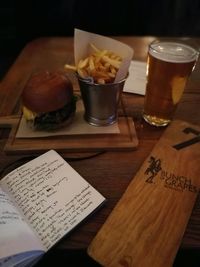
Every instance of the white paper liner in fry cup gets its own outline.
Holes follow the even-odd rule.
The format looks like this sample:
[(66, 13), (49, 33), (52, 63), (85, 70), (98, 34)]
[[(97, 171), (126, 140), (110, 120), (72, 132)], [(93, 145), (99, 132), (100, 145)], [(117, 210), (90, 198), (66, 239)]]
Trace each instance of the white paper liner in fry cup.
[(118, 55), (122, 58), (122, 62), (115, 78), (114, 82), (118, 82), (123, 79), (126, 78), (128, 71), (133, 55), (134, 52), (132, 48), (125, 44), (121, 42), (111, 38), (93, 33), (85, 31), (79, 29), (75, 29), (74, 36), (74, 51), (75, 65), (77, 66), (78, 62), (82, 59), (83, 59), (89, 56), (91, 52), (91, 48), (90, 43), (94, 44), (98, 49), (103, 50), (108, 50), (113, 52)]

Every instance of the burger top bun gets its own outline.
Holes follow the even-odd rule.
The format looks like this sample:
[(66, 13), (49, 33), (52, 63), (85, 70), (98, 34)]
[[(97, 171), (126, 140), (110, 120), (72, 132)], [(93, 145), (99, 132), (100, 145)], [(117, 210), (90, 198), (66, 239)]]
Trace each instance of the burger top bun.
[(72, 84), (68, 78), (62, 73), (56, 72), (46, 72), (48, 71), (36, 74), (31, 77), (25, 87), (22, 94), (22, 101), (24, 106), (33, 111), (37, 113), (42, 112), (47, 112), (54, 111), (61, 108), (70, 102), (73, 95), (73, 88)]

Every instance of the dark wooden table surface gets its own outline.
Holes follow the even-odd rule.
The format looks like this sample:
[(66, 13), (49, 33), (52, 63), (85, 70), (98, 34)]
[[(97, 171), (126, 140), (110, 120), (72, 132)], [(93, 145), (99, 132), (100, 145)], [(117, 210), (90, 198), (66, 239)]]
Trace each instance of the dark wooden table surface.
[[(156, 128), (145, 123), (142, 118), (142, 113), (144, 97), (138, 95), (127, 93), (123, 93), (123, 100), (125, 104), (127, 115), (132, 117), (135, 125), (139, 141), (139, 145), (137, 151), (129, 151), (107, 152), (97, 155), (93, 153), (62, 153), (64, 157), (69, 159), (71, 166), (77, 171), (108, 199), (105, 206), (86, 220), (58, 244), (58, 248), (65, 248), (76, 249), (87, 248), (89, 244), (116, 204), (146, 158), (166, 128)], [(62, 70), (65, 63), (73, 63), (73, 38), (52, 38), (38, 39), (30, 43), (25, 47), (3, 79), (0, 84), (0, 116), (7, 116), (20, 113), (20, 95), (27, 80), (32, 72), (43, 70)], [(185, 120), (200, 125), (200, 63), (198, 62), (186, 89), (183, 97), (174, 118)], [(200, 197), (198, 197), (196, 204), (194, 208), (184, 236), (182, 242), (181, 248), (200, 248)], [(7, 155), (3, 150), (5, 144), (10, 130), (9, 128), (0, 128), (0, 166), (1, 170), (7, 166), (11, 166), (4, 171), (6, 172), (24, 162), (23, 155)], [(146, 61), (148, 43), (149, 44), (155, 37), (113, 37), (131, 46), (134, 50), (134, 55), (133, 59), (137, 60)], [(200, 46), (200, 38), (194, 39), (188, 39), (188, 42), (195, 43)], [(77, 82), (73, 74), (69, 75), (77, 89)], [(33, 155), (30, 147), (30, 152), (29, 157)], [(88, 158), (86, 157), (94, 155), (94, 157)]]

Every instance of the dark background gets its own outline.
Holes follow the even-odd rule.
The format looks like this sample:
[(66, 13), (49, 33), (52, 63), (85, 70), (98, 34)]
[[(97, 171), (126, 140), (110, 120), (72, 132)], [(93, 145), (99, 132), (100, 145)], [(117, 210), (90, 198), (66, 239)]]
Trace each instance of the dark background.
[(0, 0), (0, 79), (26, 43), (41, 36), (72, 36), (75, 27), (104, 35), (132, 35), (141, 36), (145, 35), (162, 36), (200, 36), (200, 0)]
[[(0, 0), (0, 80), (4, 75), (9, 67), (23, 48), (26, 43), (36, 38), (43, 36), (73, 36), (73, 32), (75, 27), (85, 30), (105, 35), (131, 35), (142, 36), (146, 35), (161, 36), (182, 36), (186, 37), (195, 36), (200, 37), (200, 0), (90, 0), (19, 0)], [(82, 266), (99, 266), (94, 263), (86, 255), (85, 251), (74, 252), (72, 251), (68, 253), (64, 252), (50, 252), (37, 266), (48, 266), (59, 263), (62, 266), (79, 266), (80, 261)], [(200, 266), (200, 252), (196, 250), (180, 250), (177, 255), (174, 265), (174, 267), (184, 266), (195, 267)]]
[(22, 48), (25, 43), (40, 36), (66, 36), (73, 35), (74, 27), (106, 35), (136, 35), (140, 36), (147, 35), (170, 36), (200, 36), (200, 0), (25, 0), (0, 0), (0, 52), (7, 52), (16, 51)]

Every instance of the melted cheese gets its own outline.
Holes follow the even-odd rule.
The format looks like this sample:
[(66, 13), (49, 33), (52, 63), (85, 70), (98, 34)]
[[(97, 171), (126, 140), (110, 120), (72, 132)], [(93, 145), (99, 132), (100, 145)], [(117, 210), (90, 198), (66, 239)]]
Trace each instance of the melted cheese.
[(34, 120), (37, 114), (38, 113), (33, 112), (27, 108), (28, 107), (23, 106), (23, 114), (26, 120)]

